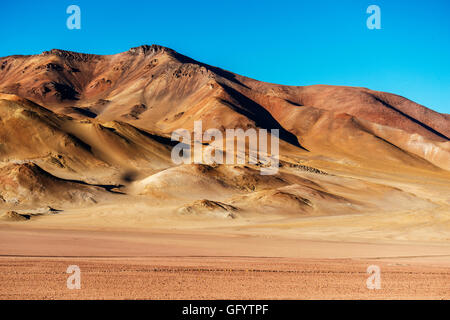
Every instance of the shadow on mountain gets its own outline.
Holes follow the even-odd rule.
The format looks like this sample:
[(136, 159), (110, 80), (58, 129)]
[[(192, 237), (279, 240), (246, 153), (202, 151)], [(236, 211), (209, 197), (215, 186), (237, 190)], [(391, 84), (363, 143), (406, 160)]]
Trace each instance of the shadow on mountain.
[(279, 129), (279, 138), (289, 143), (306, 151), (310, 151), (300, 145), (296, 136), (290, 132), (286, 130), (275, 120), (269, 112), (260, 105), (247, 97), (236, 90), (222, 83), (220, 84), (228, 94), (237, 101), (240, 107), (228, 102), (226, 102), (230, 104), (234, 111), (238, 112), (252, 120), (255, 121), (256, 126), (265, 129)]

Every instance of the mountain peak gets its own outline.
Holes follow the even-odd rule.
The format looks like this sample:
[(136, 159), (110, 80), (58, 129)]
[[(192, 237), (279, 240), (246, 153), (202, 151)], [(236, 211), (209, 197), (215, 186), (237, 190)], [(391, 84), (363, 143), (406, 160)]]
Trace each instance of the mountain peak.
[(55, 49), (50, 49), (52, 50), (42, 52), (42, 55), (55, 55), (68, 54), (72, 54), (77, 53), (77, 52), (53, 48)]
[(129, 53), (133, 54), (152, 55), (157, 53), (164, 52), (174, 53), (175, 51), (169, 48), (160, 45), (154, 44), (150, 45), (142, 45), (137, 47), (133, 47), (128, 50)]

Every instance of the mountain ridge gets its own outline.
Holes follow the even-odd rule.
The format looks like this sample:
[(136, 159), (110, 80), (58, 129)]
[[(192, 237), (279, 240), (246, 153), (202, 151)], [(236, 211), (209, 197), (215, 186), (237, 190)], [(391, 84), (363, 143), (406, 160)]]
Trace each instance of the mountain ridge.
[[(38, 55), (0, 57), (0, 92), (19, 95), (55, 112), (77, 119), (95, 119), (101, 122), (120, 121), (165, 137), (178, 128), (192, 129), (194, 120), (202, 120), (205, 128), (249, 128), (280, 129), (281, 139), (303, 150), (334, 157), (349, 157), (359, 162), (361, 157), (371, 161), (372, 156), (362, 149), (357, 157), (354, 151), (363, 143), (400, 161), (406, 161), (394, 148), (420, 157), (441, 168), (450, 168), (444, 162), (449, 151), (450, 122), (447, 115), (436, 112), (398, 95), (357, 87), (320, 85), (306, 86), (286, 86), (259, 81), (199, 62), (164, 46), (156, 45), (142, 45), (114, 55), (97, 55), (57, 49), (46, 51)], [(386, 132), (394, 132), (388, 128), (397, 130), (394, 137)], [(424, 139), (417, 140), (413, 135), (418, 135)], [(368, 121), (368, 125), (361, 125), (362, 121)], [(337, 141), (333, 136), (343, 137)], [(328, 142), (320, 137), (329, 137)]]

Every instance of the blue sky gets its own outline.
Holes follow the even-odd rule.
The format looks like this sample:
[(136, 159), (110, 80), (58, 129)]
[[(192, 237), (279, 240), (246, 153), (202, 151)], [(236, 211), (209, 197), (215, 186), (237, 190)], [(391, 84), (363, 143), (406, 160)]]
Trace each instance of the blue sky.
[[(106, 1), (100, 0), (18, 1), (2, 1), (0, 16), (1, 37), (0, 46), (0, 56), (15, 54), (34, 54), (55, 48), (98, 54), (110, 54), (125, 51), (134, 46), (157, 43), (176, 50), (197, 60), (263, 81), (291, 85), (325, 84), (359, 86), (399, 94), (440, 112), (450, 113), (450, 0), (382, 0), (360, 1), (355, 0), (267, 1), (263, 0), (189, 1)], [(81, 30), (69, 30), (66, 26), (67, 17), (66, 8), (73, 3), (81, 8)], [(367, 15), (366, 10), (373, 3), (381, 8), (381, 30), (369, 30), (366, 26)]]

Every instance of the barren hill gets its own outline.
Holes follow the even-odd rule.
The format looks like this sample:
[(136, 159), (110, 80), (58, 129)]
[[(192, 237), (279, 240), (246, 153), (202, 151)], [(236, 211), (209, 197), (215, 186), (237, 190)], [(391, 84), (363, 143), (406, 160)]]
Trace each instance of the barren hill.
[[(8, 189), (0, 188), (0, 195), (5, 199), (20, 195), (15, 203), (4, 201), (1, 205), (8, 209), (30, 208), (29, 197), (43, 203), (57, 199), (70, 202), (59, 190), (76, 190), (83, 200), (85, 190), (98, 194), (99, 204), (106, 203), (111, 212), (117, 212), (117, 224), (136, 224), (134, 207), (138, 212), (153, 212), (141, 219), (154, 222), (155, 215), (161, 219), (173, 217), (187, 219), (219, 219), (232, 216), (237, 221), (257, 219), (295, 218), (412, 210), (449, 210), (450, 148), (450, 116), (438, 113), (397, 95), (361, 88), (319, 85), (315, 86), (286, 86), (261, 82), (193, 60), (168, 48), (156, 45), (146, 45), (113, 55), (102, 56), (53, 49), (38, 55), (24, 56), (19, 55), (0, 58), (0, 144), (1, 180), (10, 181)], [(280, 169), (278, 175), (262, 177), (259, 173), (259, 165), (175, 165), (171, 160), (171, 132), (182, 127), (192, 131), (195, 120), (203, 120), (203, 131), (209, 128), (280, 129)], [(185, 213), (218, 211), (225, 214), (193, 216)], [(120, 186), (120, 192), (111, 192), (100, 186)]]
[[(117, 121), (129, 123), (140, 128), (167, 134), (178, 128), (192, 129), (194, 120), (203, 120), (204, 126), (214, 128), (277, 128), (281, 130), (281, 138), (292, 145), (301, 146), (310, 151), (332, 156), (370, 160), (381, 154), (379, 161), (387, 154), (395, 161), (421, 165), (417, 156), (439, 167), (448, 168), (450, 127), (448, 117), (433, 111), (397, 95), (361, 88), (330, 86), (317, 86), (295, 87), (264, 83), (195, 61), (170, 49), (156, 45), (133, 48), (126, 52), (108, 56), (85, 54), (53, 49), (39, 55), (27, 56), (11, 56), (0, 59), (0, 92), (15, 94), (42, 105), (56, 112), (80, 119), (95, 119), (99, 121)], [(357, 152), (371, 149), (376, 152)]]

